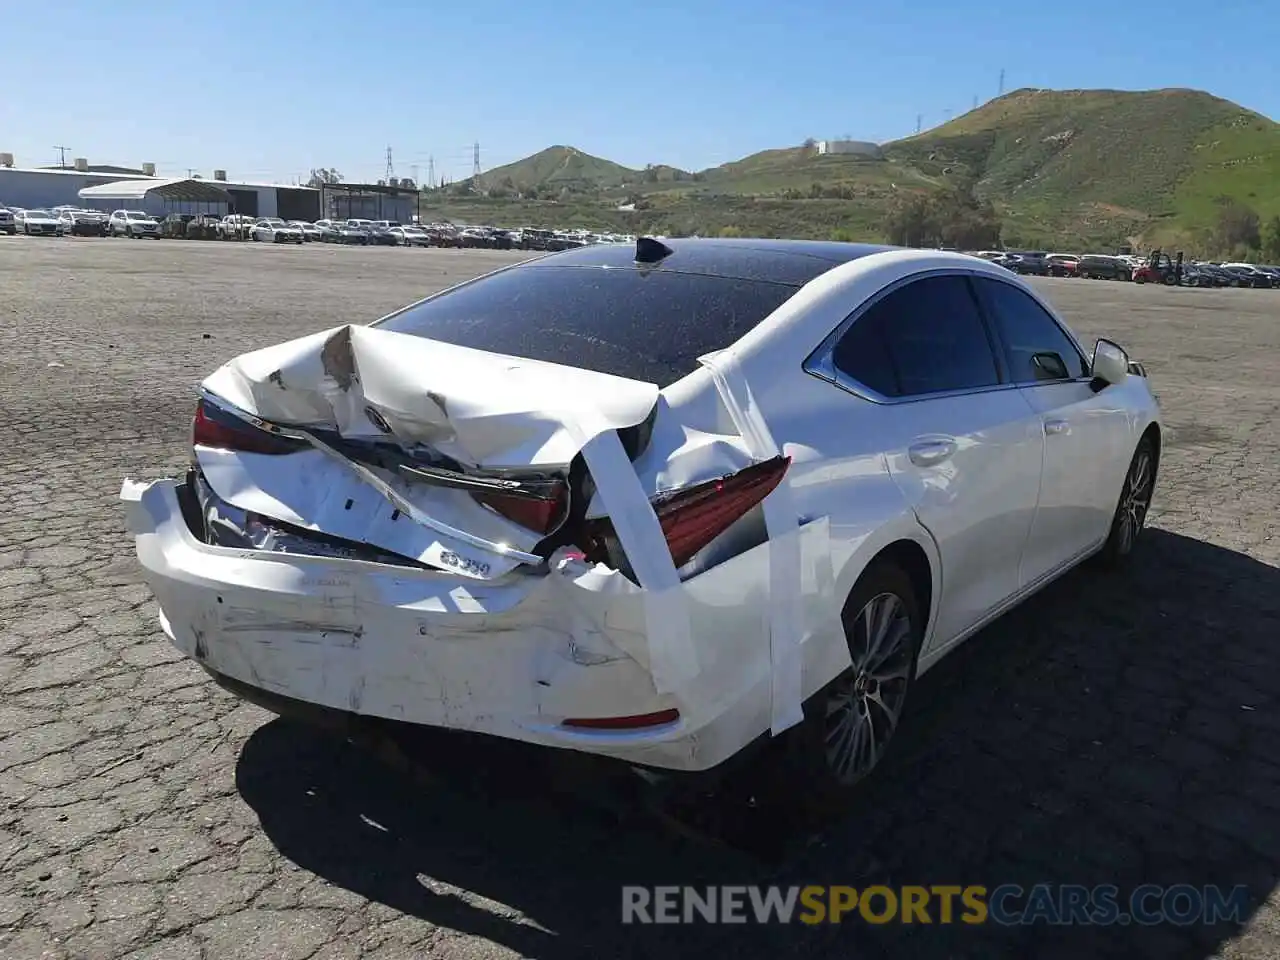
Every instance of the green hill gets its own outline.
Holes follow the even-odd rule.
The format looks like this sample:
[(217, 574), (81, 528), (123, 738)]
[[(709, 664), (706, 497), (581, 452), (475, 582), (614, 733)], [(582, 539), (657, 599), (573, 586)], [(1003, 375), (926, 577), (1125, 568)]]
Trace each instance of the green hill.
[(524, 194), (520, 214), (548, 226), (578, 226), (595, 211), (602, 224), (627, 220), (615, 210), (620, 199), (638, 200), (634, 223), (646, 229), (765, 232), (820, 236), (847, 229), (873, 237), (895, 199), (964, 184), (995, 205), (1004, 225), (1006, 243), (1063, 246), (1110, 246), (1124, 241), (1180, 243), (1191, 249), (1209, 246), (1226, 198), (1245, 204), (1265, 220), (1280, 213), (1280, 123), (1204, 92), (1180, 89), (1146, 91), (1021, 89), (993, 100), (941, 126), (858, 155), (820, 154), (813, 143), (761, 152), (693, 174), (662, 165), (633, 170), (562, 145), (484, 174), (485, 187), (504, 185)]
[(978, 191), (1018, 219), (1041, 222), (1047, 230), (1105, 224), (1109, 221), (1131, 224), (1142, 232), (1192, 235), (1212, 228), (1223, 197), (1242, 201), (1264, 216), (1280, 214), (1280, 124), (1233, 103), (1202, 92), (1178, 89), (1137, 92), (1097, 90), (1053, 91), (1024, 89), (1008, 94), (927, 133), (886, 145), (886, 154), (927, 174), (962, 174), (976, 178)]
[(639, 172), (607, 160), (593, 156), (570, 146), (556, 145), (518, 161), (486, 171), (483, 175), (484, 183), (499, 184), (509, 180), (517, 189), (529, 187), (567, 187), (571, 189), (603, 189), (619, 187), (626, 183), (637, 179)]

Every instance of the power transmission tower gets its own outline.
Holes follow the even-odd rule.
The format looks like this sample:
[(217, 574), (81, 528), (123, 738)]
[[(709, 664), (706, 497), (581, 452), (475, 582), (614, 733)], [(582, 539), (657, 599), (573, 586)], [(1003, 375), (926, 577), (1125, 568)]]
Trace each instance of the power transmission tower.
[(917, 135), (921, 132), (922, 124), (922, 114), (917, 114), (915, 131)]
[(435, 175), (435, 171), (434, 156), (430, 154), (428, 164), (428, 184), (434, 189), (437, 185)]
[(478, 181), (481, 175), (480, 156), (480, 145), (478, 141), (473, 144), (473, 171), (472, 176)]
[(1005, 82), (1005, 72), (1004, 68), (1001, 68), (999, 76), (999, 84), (998, 88), (999, 92), (999, 95), (1003, 95), (1004, 88)]
[(975, 94), (973, 97), (972, 105), (972, 109), (977, 109), (978, 105), (978, 96)]
[(394, 170), (392, 158), (392, 147), (388, 146), (386, 149), (386, 161), (385, 178), (389, 184), (394, 180)]
[(65, 154), (69, 148), (65, 146), (54, 145), (53, 149), (60, 151), (60, 161), (59, 165), (62, 169), (66, 167), (65, 160)]

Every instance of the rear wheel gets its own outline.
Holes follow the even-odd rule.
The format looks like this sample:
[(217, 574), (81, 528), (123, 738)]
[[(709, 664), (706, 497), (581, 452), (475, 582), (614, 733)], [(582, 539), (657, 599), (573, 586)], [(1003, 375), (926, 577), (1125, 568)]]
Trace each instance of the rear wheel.
[(872, 772), (886, 752), (901, 719), (914, 676), (925, 624), (912, 582), (905, 572), (889, 561), (875, 562), (861, 577), (844, 606), (841, 616), (852, 665), (806, 704), (806, 718), (800, 738), (804, 771), (821, 800), (839, 800)]
[(1157, 468), (1155, 445), (1150, 436), (1144, 436), (1137, 446), (1124, 482), (1108, 538), (1099, 556), (1104, 564), (1113, 566), (1122, 563), (1133, 553), (1140, 535), (1144, 527), (1153, 494)]

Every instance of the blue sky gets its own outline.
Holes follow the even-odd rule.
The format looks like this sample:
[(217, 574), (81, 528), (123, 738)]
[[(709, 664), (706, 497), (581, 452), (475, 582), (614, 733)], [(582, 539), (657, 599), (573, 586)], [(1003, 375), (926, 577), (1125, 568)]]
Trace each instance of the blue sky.
[(930, 127), (996, 94), (1002, 67), (1007, 91), (1019, 87), (1200, 88), (1280, 118), (1280, 3), (1245, 0), (1013, 4), (919, 0), (870, 4), (829, 0), (688, 0), (441, 3), (437, 0), (149, 2), (134, 0), (1, 0), (5, 79), (0, 89), (0, 150), (14, 153), (21, 167), (58, 162), (57, 144), (99, 163), (156, 163), (163, 175), (226, 168), (232, 178), (290, 181), (316, 166), (335, 166), (351, 181), (381, 178), (390, 144), (397, 176), (425, 175), (432, 156), (438, 175), (469, 176), (472, 144), (478, 140), (486, 169), (560, 142), (633, 166), (662, 162), (696, 170), (771, 147), (842, 135), (880, 141), (913, 133), (918, 113)]

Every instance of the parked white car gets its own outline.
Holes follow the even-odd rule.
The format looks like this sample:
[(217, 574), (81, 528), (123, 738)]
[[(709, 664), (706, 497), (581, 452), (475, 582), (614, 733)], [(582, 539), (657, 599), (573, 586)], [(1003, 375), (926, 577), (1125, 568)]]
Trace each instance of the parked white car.
[(254, 241), (281, 243), (293, 243), (302, 244), (304, 240), (304, 234), (300, 228), (293, 226), (278, 218), (265, 218), (258, 221), (252, 229), (251, 236)]
[(223, 240), (244, 239), (249, 236), (256, 222), (255, 218), (240, 214), (230, 214), (223, 217), (217, 227), (218, 238)]
[(430, 239), (426, 231), (419, 227), (413, 226), (396, 226), (388, 229), (387, 233), (394, 238), (396, 245), (425, 247), (430, 245)]
[(1106, 339), (1087, 352), (1036, 289), (998, 265), (955, 253), (804, 241), (638, 240), (635, 246), (597, 245), (529, 261), (449, 289), (370, 325), (342, 326), (237, 357), (205, 379), (195, 412), (193, 470), (185, 477), (122, 486), (138, 556), (172, 642), (234, 692), (285, 713), (301, 706), (491, 734), (661, 768), (703, 771), (792, 726), (811, 734), (813, 786), (843, 792), (875, 767), (897, 727), (914, 679), (990, 621), (1088, 557), (1127, 558), (1143, 529), (1161, 454), (1160, 416), (1143, 368)]
[(291, 220), (286, 222), (291, 226), (298, 228), (303, 234), (304, 241), (310, 242), (319, 240), (321, 236), (321, 231), (320, 227), (313, 223), (301, 220)]
[(142, 238), (146, 237), (159, 238), (160, 234), (160, 225), (151, 215), (143, 211), (121, 209), (112, 212), (108, 220), (108, 229), (111, 236), (126, 236), (132, 238)]
[(35, 209), (22, 209), (15, 212), (14, 221), (17, 230), (29, 236), (62, 236), (64, 229), (61, 220), (49, 210), (39, 208)]

